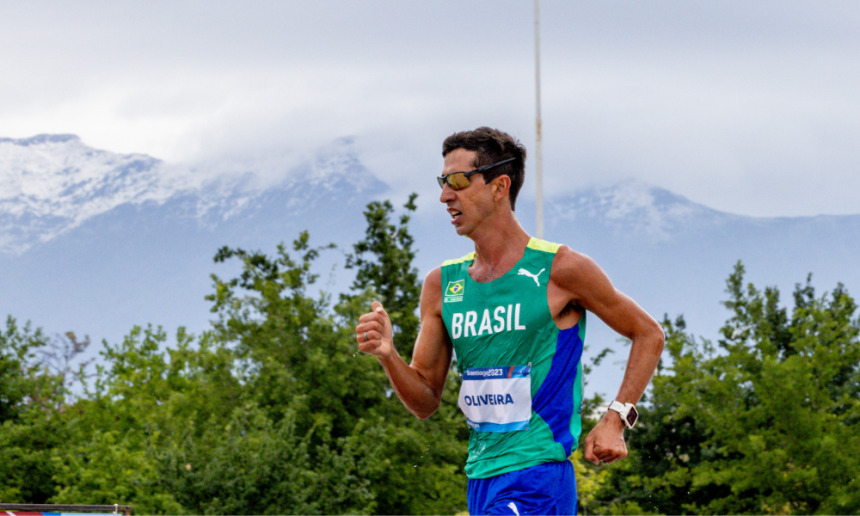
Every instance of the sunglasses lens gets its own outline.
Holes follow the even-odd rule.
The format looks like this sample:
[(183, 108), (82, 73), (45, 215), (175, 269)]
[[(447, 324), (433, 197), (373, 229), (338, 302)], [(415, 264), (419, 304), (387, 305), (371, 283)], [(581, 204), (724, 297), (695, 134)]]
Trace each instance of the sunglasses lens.
[(470, 180), (466, 177), (464, 173), (458, 172), (449, 175), (445, 178), (448, 184), (455, 190), (459, 190), (464, 188), (470, 185)]

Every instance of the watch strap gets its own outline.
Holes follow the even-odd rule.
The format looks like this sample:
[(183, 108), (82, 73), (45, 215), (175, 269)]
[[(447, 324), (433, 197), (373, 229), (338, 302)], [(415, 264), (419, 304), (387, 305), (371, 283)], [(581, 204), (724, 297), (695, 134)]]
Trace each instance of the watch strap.
[[(619, 413), (624, 424), (628, 429), (632, 429), (638, 418), (638, 414), (633, 403), (622, 403), (616, 400), (614, 400), (608, 408)], [(631, 411), (633, 412), (631, 416)]]

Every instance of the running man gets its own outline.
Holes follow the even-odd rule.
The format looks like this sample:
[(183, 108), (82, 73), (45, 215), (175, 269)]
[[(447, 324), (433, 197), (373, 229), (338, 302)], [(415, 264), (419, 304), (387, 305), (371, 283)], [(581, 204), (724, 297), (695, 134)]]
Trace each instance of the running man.
[(444, 142), (440, 201), (446, 205), (456, 232), (473, 240), (475, 251), (461, 258), (447, 261), (426, 275), (420, 301), (421, 324), (411, 363), (407, 365), (395, 350), (390, 319), (379, 302), (373, 302), (370, 313), (361, 316), (355, 332), (360, 351), (377, 357), (401, 401), (421, 420), (430, 417), (438, 408), (455, 350), (462, 381), (459, 403), (471, 428), (466, 473), (468, 477), (468, 509), (470, 514), (576, 514), (576, 486), (570, 457), (581, 432), (582, 372), (581, 361), (587, 311), (595, 315), (632, 343), (626, 370), (616, 399), (585, 440), (584, 457), (596, 464), (613, 462), (627, 456), (623, 430), (633, 427), (638, 416), (635, 407), (652, 376), (662, 351), (664, 338), (661, 326), (631, 299), (616, 289), (595, 261), (564, 246), (530, 237), (519, 224), (513, 209), (524, 180), (525, 148), (507, 133), (485, 127), (451, 135)]

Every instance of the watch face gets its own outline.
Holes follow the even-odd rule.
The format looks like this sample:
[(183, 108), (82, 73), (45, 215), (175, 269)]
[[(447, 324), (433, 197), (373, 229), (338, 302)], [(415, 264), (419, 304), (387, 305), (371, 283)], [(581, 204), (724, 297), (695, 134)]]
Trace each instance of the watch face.
[(632, 428), (636, 422), (638, 418), (638, 413), (635, 407), (631, 406), (626, 416), (628, 427)]

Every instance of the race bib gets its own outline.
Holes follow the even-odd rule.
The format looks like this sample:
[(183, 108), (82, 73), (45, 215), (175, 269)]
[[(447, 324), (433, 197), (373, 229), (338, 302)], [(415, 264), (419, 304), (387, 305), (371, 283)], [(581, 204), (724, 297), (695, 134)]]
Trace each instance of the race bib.
[(459, 396), (459, 406), (465, 415), (469, 426), (478, 432), (507, 432), (528, 430), (532, 407), (530, 376), (530, 366), (506, 366), (500, 367), (466, 369), (462, 376), (463, 381)]

